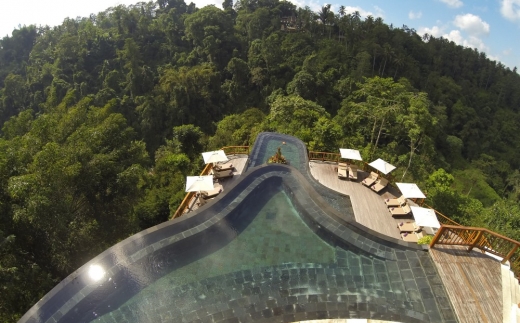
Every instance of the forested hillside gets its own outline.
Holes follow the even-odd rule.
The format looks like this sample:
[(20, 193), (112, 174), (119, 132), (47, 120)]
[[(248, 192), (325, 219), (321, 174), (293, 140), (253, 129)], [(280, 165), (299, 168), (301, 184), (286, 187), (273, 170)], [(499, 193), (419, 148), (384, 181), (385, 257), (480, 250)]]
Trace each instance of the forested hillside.
[(361, 18), (359, 13), (332, 12), (329, 5), (316, 12), (277, 0), (239, 1), (225, 0), (222, 10), (212, 6), (197, 8), (180, 0), (160, 0), (128, 7), (120, 6), (80, 19), (66, 19), (61, 26), (50, 28), (23, 27), (0, 41), (0, 284), (0, 321), (15, 321), (54, 285), (92, 257), (134, 233), (168, 219), (184, 196), (184, 176), (199, 173), (203, 165), (200, 152), (225, 146), (252, 144), (259, 131), (277, 131), (297, 136), (312, 150), (336, 152), (339, 147), (361, 149), (365, 160), (381, 157), (398, 166), (396, 179), (417, 182), (427, 192), (429, 204), (460, 223), (488, 227), (520, 240), (520, 171), (520, 76), (500, 63), (488, 60), (485, 54), (439, 38), (416, 34), (413, 28), (386, 25), (381, 18)]

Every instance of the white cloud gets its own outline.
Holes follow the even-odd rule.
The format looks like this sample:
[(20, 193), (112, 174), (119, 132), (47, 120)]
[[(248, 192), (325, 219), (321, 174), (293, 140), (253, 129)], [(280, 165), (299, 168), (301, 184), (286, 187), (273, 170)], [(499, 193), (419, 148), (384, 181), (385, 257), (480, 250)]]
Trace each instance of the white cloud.
[(520, 0), (502, 0), (500, 12), (505, 18), (511, 20), (511, 21), (520, 20)]
[(487, 54), (487, 58), (491, 60), (491, 61), (495, 61), (499, 62), (501, 61), (500, 56), (490, 55), (492, 54)]
[(443, 37), (447, 39), (456, 43), (457, 44), (462, 45), (464, 40), (464, 39), (460, 31), (458, 30), (451, 30), (448, 34), (444, 34)]
[(454, 20), (453, 23), (455, 26), (467, 32), (472, 35), (477, 36), (475, 35), (489, 34), (490, 29), (490, 25), (484, 21), (478, 16), (469, 13), (464, 15), (457, 15)]
[(484, 43), (481, 39), (475, 36), (470, 36), (466, 38), (464, 37), (460, 31), (461, 30), (451, 30), (448, 34), (444, 34), (443, 37), (447, 39), (456, 43), (456, 44), (471, 48), (476, 48), (480, 51), (485, 52), (489, 52), (489, 49)]
[(512, 52), (512, 49), (510, 48), (508, 49), (502, 51), (504, 52), (502, 52), (505, 56), (509, 56)]
[(357, 11), (360, 13), (361, 17), (373, 16), (374, 17), (383, 17), (383, 13), (382, 9), (376, 6), (374, 7), (375, 9), (375, 13), (371, 11), (366, 10), (358, 6), (352, 7), (354, 6), (345, 6), (345, 11), (347, 14), (351, 14)]
[(463, 6), (463, 2), (459, 0), (439, 0), (442, 2), (448, 5), (449, 7), (454, 8), (458, 8), (462, 6)]
[(374, 5), (374, 8), (376, 12), (375, 17), (384, 17), (384, 10), (376, 5)]
[(417, 30), (417, 34), (421, 36), (425, 34), (429, 34), (431, 36), (435, 37), (439, 37), (443, 35), (444, 33), (444, 27), (434, 26), (432, 28), (426, 27), (421, 27)]
[(476, 48), (480, 51), (489, 53), (490, 50), (488, 46), (486, 45), (485, 44), (482, 39), (479, 38), (474, 36), (470, 36), (470, 37), (466, 39), (465, 38), (463, 43), (465, 47)]
[[(491, 60), (501, 61), (500, 56), (491, 54), (490, 48), (486, 45), (482, 39), (477, 36), (466, 33), (463, 31), (456, 29), (451, 30), (448, 32), (445, 31), (447, 26), (434, 26), (430, 28), (428, 27), (423, 27), (419, 28), (417, 33), (422, 36), (426, 33), (430, 34), (432, 36), (437, 38), (442, 36), (442, 37), (459, 45), (473, 49), (476, 48), (478, 51), (486, 53), (487, 57)], [(506, 56), (513, 52), (510, 48), (502, 53)]]
[(414, 11), (410, 11), (408, 15), (409, 19), (413, 20), (416, 19), (420, 19), (422, 17), (422, 13), (421, 11), (415, 12)]
[(447, 32), (447, 26), (434, 26), (432, 27), (420, 27), (417, 32), (418, 35), (422, 36), (427, 33), (429, 35), (437, 38), (442, 37), (462, 46), (472, 48), (476, 48), (480, 51), (485, 52), (489, 55), (489, 47), (485, 44), (483, 40), (477, 36), (469, 33), (465, 34), (459, 29), (454, 29)]
[(18, 25), (43, 25), (55, 26), (61, 24), (65, 18), (69, 17), (73, 19), (79, 16), (83, 17), (87, 17), (92, 13), (96, 14), (109, 8), (121, 4), (128, 5), (137, 3), (137, 0), (97, 0), (81, 1), (59, 0), (49, 0), (45, 1), (39, 0), (27, 0), (22, 3), (14, 1), (2, 1), (2, 8), (0, 11), (0, 38), (11, 34), (14, 28), (18, 28)]

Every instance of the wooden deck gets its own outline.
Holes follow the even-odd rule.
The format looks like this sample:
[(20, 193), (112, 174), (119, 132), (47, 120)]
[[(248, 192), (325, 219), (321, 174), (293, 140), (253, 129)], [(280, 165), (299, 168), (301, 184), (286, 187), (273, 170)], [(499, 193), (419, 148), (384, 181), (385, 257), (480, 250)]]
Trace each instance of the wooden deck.
[(436, 265), (460, 323), (498, 323), (503, 321), (503, 304), (501, 265), (497, 260), (483, 254), (478, 251), (467, 252), (465, 247), (453, 246), (436, 245), (434, 248), (430, 249), (430, 253)]
[(378, 193), (363, 185), (361, 181), (368, 176), (368, 172), (358, 171), (358, 177), (357, 181), (351, 181), (338, 178), (336, 169), (337, 165), (334, 163), (315, 161), (311, 161), (309, 164), (312, 176), (322, 184), (331, 189), (350, 196), (356, 221), (366, 227), (386, 235), (397, 239), (401, 239), (398, 223), (414, 220), (411, 215), (405, 217), (393, 218), (384, 201), (387, 198), (394, 198), (400, 195), (397, 190), (389, 186)]
[[(232, 161), (234, 169), (233, 172), (233, 177), (218, 180), (218, 183), (222, 185), (224, 191), (233, 183), (238, 180), (238, 179), (243, 172), (248, 161), (249, 160), (247, 155), (228, 155), (229, 160)], [(191, 200), (189, 204), (189, 209), (184, 213), (187, 213), (198, 209), (197, 200), (198, 202), (198, 197), (194, 196)], [(212, 200), (211, 198), (207, 201)]]

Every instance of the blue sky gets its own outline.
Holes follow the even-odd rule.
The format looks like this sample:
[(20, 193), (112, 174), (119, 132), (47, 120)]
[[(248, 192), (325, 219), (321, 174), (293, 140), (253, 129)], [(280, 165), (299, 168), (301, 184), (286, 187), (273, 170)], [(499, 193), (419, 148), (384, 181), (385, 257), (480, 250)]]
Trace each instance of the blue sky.
[[(375, 17), (382, 17), (387, 24), (392, 23), (395, 27), (400, 27), (404, 24), (416, 30), (421, 35), (428, 33), (436, 37), (442, 36), (464, 46), (475, 48), (486, 53), (490, 59), (498, 60), (510, 68), (516, 66), (520, 68), (520, 0), (336, 0), (332, 1), (304, 0), (289, 0), (299, 6), (308, 6), (317, 12), (323, 4), (330, 3), (336, 13), (340, 5), (344, 5), (349, 12), (358, 11), (364, 16), (371, 15)], [(82, 1), (60, 0), (26, 0), (22, 2), (9, 1), (3, 4), (0, 13), (0, 37), (10, 34), (13, 28), (19, 25), (27, 25), (32, 24), (53, 26), (61, 23), (65, 17), (87, 16), (91, 13), (96, 13), (114, 5), (123, 4), (128, 5), (138, 2), (134, 0), (96, 0)], [(201, 7), (208, 4), (214, 4), (220, 7), (223, 0), (196, 0), (197, 7)]]

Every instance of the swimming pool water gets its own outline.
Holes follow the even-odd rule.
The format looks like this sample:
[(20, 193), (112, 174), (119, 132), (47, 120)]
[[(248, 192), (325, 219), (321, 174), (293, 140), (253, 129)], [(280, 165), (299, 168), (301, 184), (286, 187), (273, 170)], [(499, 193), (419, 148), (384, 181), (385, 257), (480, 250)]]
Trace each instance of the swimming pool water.
[(278, 147), (281, 147), (282, 154), (286, 159), (290, 165), (296, 168), (300, 168), (300, 162), (299, 153), (297, 147), (293, 144), (289, 142), (284, 143), (278, 140), (270, 140), (267, 145), (265, 152), (266, 153), (265, 160), (267, 164), (268, 159), (272, 156), (277, 152)]
[(237, 237), (220, 250), (172, 272), (153, 283), (127, 302), (124, 306), (136, 303), (140, 303), (152, 295), (157, 295), (172, 289), (209, 278), (223, 275), (243, 270), (280, 265), (286, 263), (308, 263), (325, 264), (335, 262), (335, 248), (318, 237), (302, 220), (294, 208), (285, 191), (279, 189), (265, 204), (256, 209), (252, 207), (248, 209), (254, 217), (250, 224), (241, 232), (237, 233)]

